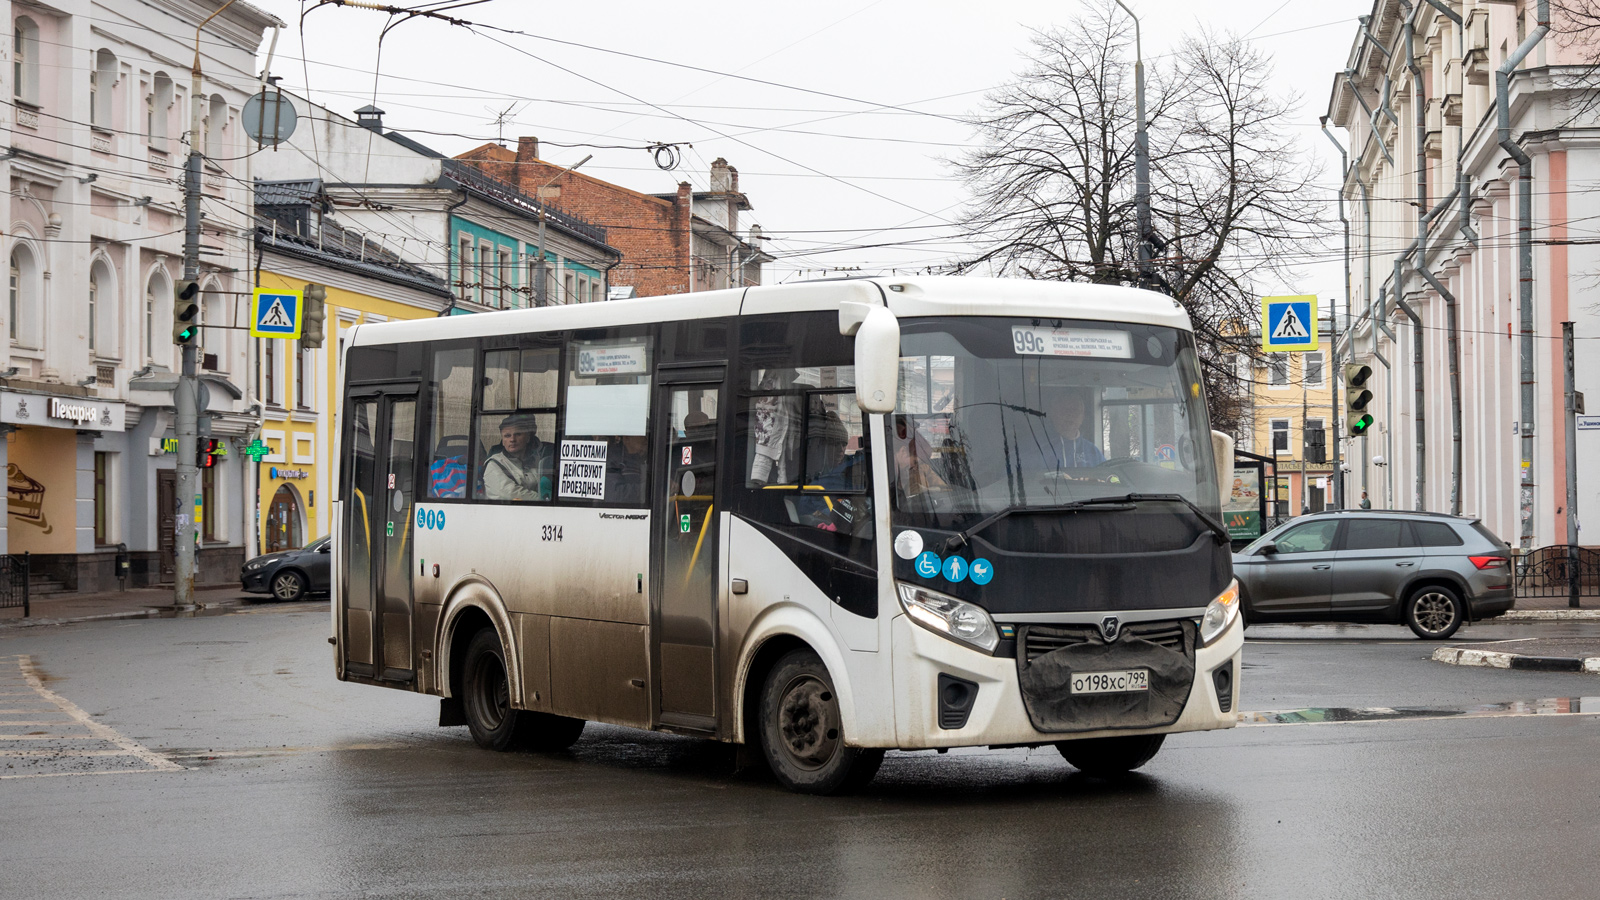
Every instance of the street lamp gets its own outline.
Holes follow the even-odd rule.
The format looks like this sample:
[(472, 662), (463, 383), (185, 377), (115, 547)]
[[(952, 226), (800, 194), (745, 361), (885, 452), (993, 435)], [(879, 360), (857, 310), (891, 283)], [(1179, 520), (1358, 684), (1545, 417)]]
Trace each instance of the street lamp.
[(546, 199), (559, 196), (559, 188), (553, 187), (556, 182), (567, 174), (575, 171), (594, 157), (590, 153), (576, 164), (564, 169), (548, 182), (537, 188), (535, 193), (539, 208), (536, 274), (534, 289), (535, 306), (542, 307), (547, 305), (546, 253), (545, 249), (546, 219), (545, 215)]
[(1144, 73), (1142, 61), (1142, 47), (1139, 18), (1122, 0), (1114, 0), (1132, 19), (1135, 26), (1136, 59), (1135, 66), (1136, 106), (1136, 141), (1135, 154), (1136, 176), (1136, 209), (1138, 236), (1136, 250), (1139, 278), (1138, 287), (1146, 287), (1152, 279), (1150, 248), (1148, 240), (1151, 230), (1151, 221), (1148, 148), (1145, 108)]

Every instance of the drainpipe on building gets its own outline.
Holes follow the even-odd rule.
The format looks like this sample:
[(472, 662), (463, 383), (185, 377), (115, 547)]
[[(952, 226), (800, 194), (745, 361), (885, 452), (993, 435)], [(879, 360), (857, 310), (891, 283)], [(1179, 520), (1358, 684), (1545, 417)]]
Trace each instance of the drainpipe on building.
[(1413, 328), (1414, 429), (1416, 454), (1415, 509), (1420, 512), (1426, 510), (1426, 422), (1424, 380), (1424, 327), (1420, 317), (1403, 296), (1403, 269), (1405, 256), (1396, 257), (1394, 264), (1394, 297), (1396, 304), (1410, 320)]
[[(1452, 431), (1450, 509), (1452, 514), (1459, 515), (1461, 510), (1462, 440), (1458, 327), (1458, 311), (1455, 297), (1430, 271), (1427, 264), (1427, 211), (1426, 102), (1425, 88), (1414, 52), (1415, 23), (1423, 7), (1417, 5), (1404, 25), (1403, 32), (1407, 68), (1412, 81), (1416, 144), (1417, 241), (1414, 267), (1418, 273), (1445, 301), (1447, 320), (1447, 343)], [(1447, 204), (1442, 202), (1438, 209), (1443, 209)]]
[(1536, 13), (1537, 26), (1496, 71), (1496, 92), (1498, 143), (1518, 166), (1518, 262), (1520, 305), (1520, 366), (1521, 384), (1520, 401), (1521, 475), (1519, 507), (1521, 517), (1519, 543), (1523, 550), (1531, 549), (1534, 533), (1535, 473), (1533, 468), (1535, 411), (1533, 260), (1532, 255), (1532, 160), (1511, 135), (1509, 76), (1543, 39), (1549, 30), (1549, 0), (1537, 0)]
[(1353, 80), (1354, 70), (1348, 69), (1343, 73), (1345, 80), (1353, 95), (1368, 117), (1370, 134), (1385, 159), (1392, 165), (1395, 163), (1393, 158), (1377, 132), (1376, 123), (1377, 112), (1367, 103), (1360, 90)]

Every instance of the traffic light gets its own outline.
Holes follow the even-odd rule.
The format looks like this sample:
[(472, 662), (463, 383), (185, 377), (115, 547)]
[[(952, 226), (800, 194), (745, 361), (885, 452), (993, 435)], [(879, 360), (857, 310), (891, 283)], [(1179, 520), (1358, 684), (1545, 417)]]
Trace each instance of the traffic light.
[(1305, 448), (1304, 455), (1306, 462), (1316, 464), (1322, 464), (1326, 462), (1326, 431), (1320, 427), (1307, 427), (1304, 431)]
[(1372, 368), (1366, 364), (1352, 363), (1344, 366), (1345, 415), (1347, 435), (1352, 438), (1364, 436), (1374, 424), (1374, 417), (1367, 411), (1374, 394), (1365, 386), (1372, 376)]
[(173, 343), (180, 346), (191, 346), (195, 344), (199, 334), (199, 320), (200, 306), (198, 301), (199, 285), (193, 281), (180, 281), (175, 286), (175, 294), (173, 310), (173, 328), (172, 335)]
[(305, 285), (303, 291), (302, 329), (300, 340), (301, 347), (307, 349), (320, 348), (324, 343), (324, 333), (326, 288), (319, 284), (311, 283)]
[(225, 449), (221, 439), (201, 437), (198, 441), (196, 466), (203, 469), (214, 467), (217, 457), (225, 455)]

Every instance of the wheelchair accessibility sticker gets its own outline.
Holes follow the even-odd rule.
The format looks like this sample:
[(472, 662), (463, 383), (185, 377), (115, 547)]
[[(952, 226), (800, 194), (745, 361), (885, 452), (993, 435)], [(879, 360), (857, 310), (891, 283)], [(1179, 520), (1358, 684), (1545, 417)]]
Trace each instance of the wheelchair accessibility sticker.
[(942, 562), (939, 556), (931, 551), (923, 551), (916, 559), (914, 566), (916, 572), (920, 577), (931, 578), (936, 576), (941, 572)]
[(445, 529), (446, 515), (444, 510), (425, 509), (417, 509), (417, 528), (422, 529), (434, 529), (441, 530)]

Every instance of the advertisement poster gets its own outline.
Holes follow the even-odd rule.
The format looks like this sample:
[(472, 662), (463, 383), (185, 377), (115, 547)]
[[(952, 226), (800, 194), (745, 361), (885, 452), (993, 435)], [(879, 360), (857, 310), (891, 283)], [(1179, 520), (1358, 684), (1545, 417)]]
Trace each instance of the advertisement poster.
[(1262, 472), (1259, 467), (1236, 466), (1231, 491), (1223, 503), (1224, 522), (1231, 538), (1235, 540), (1252, 540), (1262, 533), (1260, 481)]

